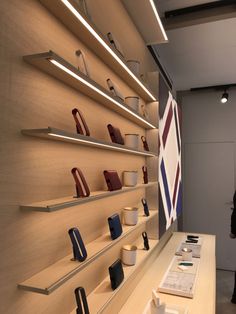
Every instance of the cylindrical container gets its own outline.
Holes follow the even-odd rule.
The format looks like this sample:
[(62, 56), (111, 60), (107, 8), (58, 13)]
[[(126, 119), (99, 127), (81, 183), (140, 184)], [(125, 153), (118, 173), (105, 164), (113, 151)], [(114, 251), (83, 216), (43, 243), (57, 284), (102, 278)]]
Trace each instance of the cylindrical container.
[(182, 251), (182, 260), (187, 261), (191, 261), (192, 259), (192, 250), (188, 248), (183, 248)]
[(140, 75), (140, 62), (136, 60), (127, 60), (127, 64), (129, 68), (135, 75), (139, 77)]
[(125, 265), (129, 265), (130, 266), (135, 265), (136, 261), (137, 250), (137, 246), (133, 245), (126, 245), (122, 247), (122, 261)]
[(138, 177), (138, 172), (136, 171), (124, 171), (123, 174), (123, 185), (126, 186), (131, 186), (129, 187), (135, 186), (137, 185)]
[(137, 134), (125, 134), (125, 145), (131, 148), (138, 149), (139, 147), (139, 135)]
[(125, 102), (128, 106), (134, 110), (134, 111), (139, 112), (139, 97), (137, 96), (128, 96), (126, 97), (125, 98)]
[(123, 216), (124, 224), (129, 225), (136, 225), (138, 222), (138, 208), (136, 207), (126, 207), (124, 208), (123, 209)]

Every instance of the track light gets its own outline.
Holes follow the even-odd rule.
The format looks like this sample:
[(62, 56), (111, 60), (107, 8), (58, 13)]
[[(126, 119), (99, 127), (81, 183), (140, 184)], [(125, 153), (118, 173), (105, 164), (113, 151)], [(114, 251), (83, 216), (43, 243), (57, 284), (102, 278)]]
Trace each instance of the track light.
[(221, 103), (226, 103), (228, 100), (228, 96), (229, 96), (227, 92), (225, 90), (224, 93), (222, 95), (221, 99)]

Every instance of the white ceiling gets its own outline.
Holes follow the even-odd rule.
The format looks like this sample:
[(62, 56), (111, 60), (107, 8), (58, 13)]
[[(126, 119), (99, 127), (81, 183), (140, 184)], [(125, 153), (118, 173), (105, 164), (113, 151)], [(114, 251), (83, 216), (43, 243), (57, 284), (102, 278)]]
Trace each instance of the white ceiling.
[[(171, 30), (166, 32), (170, 43), (155, 46), (161, 62), (164, 66), (172, 80), (176, 90), (186, 90), (195, 87), (236, 83), (236, 18), (232, 18), (223, 20)], [(161, 14), (166, 11), (209, 2), (211, 1), (185, 0), (156, 0), (158, 10)]]

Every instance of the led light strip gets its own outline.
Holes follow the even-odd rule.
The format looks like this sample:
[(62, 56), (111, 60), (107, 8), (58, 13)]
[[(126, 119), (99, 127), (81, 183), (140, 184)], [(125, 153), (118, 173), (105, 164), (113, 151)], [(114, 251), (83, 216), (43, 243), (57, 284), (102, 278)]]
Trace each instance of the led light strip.
[(138, 155), (151, 156), (153, 157), (156, 156), (155, 154), (143, 152), (137, 152), (133, 150), (127, 149), (128, 148), (115, 147), (111, 146), (111, 145), (94, 142), (88, 140), (79, 139), (67, 136), (61, 135), (54, 133), (48, 133), (49, 136), (51, 136), (68, 139), (70, 140), (79, 142), (93, 144), (91, 145), (97, 146), (106, 147), (110, 149), (124, 151), (131, 152)]
[(154, 129), (156, 129), (156, 127), (141, 117), (137, 115), (133, 112), (117, 101), (105, 93), (101, 90), (96, 87), (95, 86), (72, 71), (57, 61), (53, 59), (47, 59), (56, 66), (70, 75), (90, 88), (101, 95), (121, 108), (135, 117), (143, 122), (147, 125)]
[(156, 9), (156, 7), (153, 0), (149, 0), (155, 16), (159, 25), (165, 40), (168, 41), (168, 38), (165, 31), (161, 21), (158, 13)]
[(113, 57), (129, 74), (149, 96), (153, 101), (156, 101), (156, 99), (150, 92), (140, 81), (133, 73), (123, 62), (113, 51), (107, 44), (89, 24), (83, 17), (71, 4), (68, 0), (61, 0), (64, 4), (76, 17), (86, 28), (99, 42)]

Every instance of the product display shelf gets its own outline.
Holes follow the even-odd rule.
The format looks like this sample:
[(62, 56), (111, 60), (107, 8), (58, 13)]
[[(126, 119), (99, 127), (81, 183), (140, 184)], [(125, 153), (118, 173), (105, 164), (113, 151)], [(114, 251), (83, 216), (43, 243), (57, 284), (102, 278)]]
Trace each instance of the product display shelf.
[(135, 0), (135, 7), (133, 0), (121, 0), (128, 13), (142, 36), (144, 40), (147, 45), (159, 44), (168, 42), (168, 39), (157, 11), (153, 0), (142, 1), (142, 0)]
[(104, 37), (92, 22), (85, 16), (76, 3), (72, 0), (40, 0), (41, 3), (54, 15), (72, 32), (81, 40), (105, 63), (113, 70), (139, 95), (145, 100), (149, 102), (156, 101), (155, 97), (152, 93), (137, 76), (133, 74), (131, 70), (128, 67), (125, 60), (120, 56), (110, 44), (108, 40)]
[(150, 210), (150, 216), (146, 217), (140, 209), (138, 223), (134, 226), (122, 225), (123, 231), (122, 235), (118, 238), (114, 240), (111, 240), (109, 232), (91, 242), (86, 245), (86, 248), (88, 256), (86, 260), (82, 262), (76, 261), (72, 261), (72, 254), (67, 256), (35, 275), (23, 282), (18, 285), (19, 288), (24, 290), (38, 293), (48, 295), (64, 284), (67, 281), (74, 276), (85, 267), (103, 254), (117, 243), (142, 225), (151, 220), (152, 218), (157, 217), (158, 211), (153, 209), (154, 210)]
[(73, 196), (60, 198), (57, 199), (38, 202), (32, 203), (30, 204), (20, 205), (20, 209), (24, 210), (28, 210), (46, 212), (51, 212), (74, 206), (75, 206), (89, 202), (112, 196), (142, 188), (147, 188), (152, 186), (157, 185), (157, 181), (153, 182), (149, 182), (148, 184), (137, 184), (136, 186), (132, 187), (122, 187), (122, 189), (113, 191), (97, 191), (91, 192), (89, 197), (78, 198)]
[(56, 78), (62, 81), (66, 84), (72, 87), (88, 96), (103, 105), (116, 112), (139, 125), (148, 129), (153, 128), (157, 128), (157, 126), (152, 124), (143, 117), (128, 106), (121, 100), (117, 97), (114, 97), (111, 92), (100, 85), (84, 74), (80, 71), (74, 66), (62, 58), (52, 51), (47, 52), (24, 56), (23, 59), (27, 62), (33, 65)]
[[(109, 276), (106, 277), (87, 297), (89, 308), (91, 314), (102, 313), (107, 306), (112, 300), (122, 287), (129, 279), (141, 267), (143, 262), (148, 258), (158, 245), (159, 240), (149, 240), (150, 250), (147, 251), (143, 249), (143, 244), (138, 245), (136, 264), (133, 266), (129, 266), (123, 265), (124, 275), (124, 279), (120, 286), (114, 290), (111, 289)], [(76, 314), (76, 309), (75, 309), (69, 314)]]
[(54, 140), (73, 143), (93, 147), (110, 150), (120, 152), (148, 157), (158, 157), (157, 153), (148, 151), (134, 149), (127, 146), (101, 140), (96, 139), (92, 137), (74, 133), (69, 132), (51, 127), (40, 129), (25, 129), (21, 131), (24, 135), (27, 135)]

